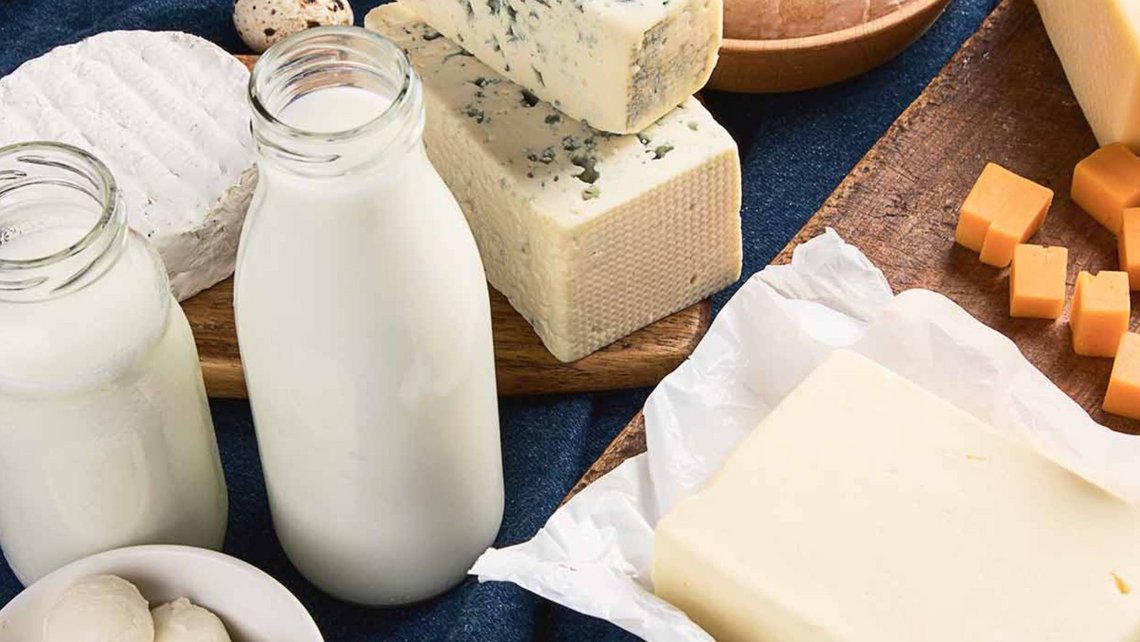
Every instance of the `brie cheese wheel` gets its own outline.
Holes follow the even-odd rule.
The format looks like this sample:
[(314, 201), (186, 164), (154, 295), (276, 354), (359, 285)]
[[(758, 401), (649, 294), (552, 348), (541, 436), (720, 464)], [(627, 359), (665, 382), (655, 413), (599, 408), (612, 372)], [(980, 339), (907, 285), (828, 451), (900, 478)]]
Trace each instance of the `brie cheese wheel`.
[(130, 226), (154, 245), (165, 262), (174, 295), (181, 301), (233, 274), (239, 232), (257, 179), (249, 131), (249, 113), (245, 98), (249, 72), (236, 58), (203, 38), (176, 32), (117, 31), (100, 34), (72, 45), (63, 46), (26, 63), (0, 81), (0, 145), (35, 140), (61, 141), (89, 151), (109, 167), (120, 189)]

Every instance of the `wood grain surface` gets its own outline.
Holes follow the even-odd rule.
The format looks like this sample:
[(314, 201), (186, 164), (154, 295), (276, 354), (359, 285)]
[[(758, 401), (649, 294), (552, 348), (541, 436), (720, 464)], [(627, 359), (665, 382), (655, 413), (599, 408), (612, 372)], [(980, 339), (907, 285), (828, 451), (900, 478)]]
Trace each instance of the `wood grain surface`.
[(725, 36), (717, 64), (708, 87), (727, 91), (751, 93), (794, 91), (819, 87), (841, 81), (863, 73), (892, 59), (925, 33), (949, 4), (949, 0), (913, 0), (897, 10), (872, 21), (833, 32), (801, 37), (773, 40), (749, 39), (747, 25), (741, 25), (741, 18), (749, 13), (761, 11), (758, 5), (772, 0), (736, 0), (735, 5), (725, 4)]
[[(984, 24), (840, 184), (819, 211), (773, 261), (787, 263), (795, 247), (831, 227), (865, 253), (882, 270), (896, 292), (914, 288), (928, 288), (948, 296), (985, 323), (1013, 339), (1029, 360), (1100, 422), (1123, 433), (1140, 434), (1138, 422), (1106, 414), (1100, 408), (1112, 364), (1111, 359), (1081, 357), (1072, 352), (1067, 314), (1056, 322), (1011, 318), (1008, 313), (1008, 271), (981, 265), (976, 254), (952, 242), (959, 207), (986, 162), (990, 160), (1052, 188), (1057, 194), (1044, 227), (1030, 242), (1069, 247), (1069, 293), (1080, 270), (1118, 269), (1115, 238), (1070, 201), (1068, 193), (1075, 164), (1096, 148), (1096, 142), (1071, 91), (1031, 0), (1004, 0)], [(644, 450), (644, 423), (639, 414), (575, 487), (575, 492), (627, 458)]]
[[(491, 288), (490, 296), (498, 391), (505, 396), (621, 389), (654, 385), (686, 359), (709, 327), (711, 303), (704, 301), (655, 323), (576, 362), (562, 363), (549, 353), (531, 327), (510, 305), (504, 296)], [(196, 339), (208, 395), (220, 398), (246, 398), (246, 390), (240, 362), (232, 305), (232, 278), (182, 303)]]
[[(562, 364), (549, 353), (531, 327), (511, 306), (505, 297), (492, 289), (490, 297), (498, 388), (502, 395), (578, 392), (652, 386), (679, 365), (692, 351), (708, 328), (711, 307), (708, 301), (701, 302), (653, 324), (576, 362)], [(244, 399), (246, 392), (237, 343), (232, 306), (232, 280), (227, 280), (182, 303), (193, 330), (197, 343), (208, 393), (214, 397)], [(256, 56), (237, 56), (250, 68), (256, 61)]]

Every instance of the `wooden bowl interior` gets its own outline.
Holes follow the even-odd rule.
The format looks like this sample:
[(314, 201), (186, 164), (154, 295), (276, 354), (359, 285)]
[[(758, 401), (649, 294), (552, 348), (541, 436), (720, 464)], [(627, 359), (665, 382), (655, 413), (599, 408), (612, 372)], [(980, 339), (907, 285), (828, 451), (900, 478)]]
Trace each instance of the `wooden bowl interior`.
[(914, 0), (896, 11), (869, 22), (833, 32), (804, 37), (774, 40), (725, 39), (722, 44), (719, 63), (709, 83), (710, 88), (728, 91), (754, 93), (796, 91), (824, 86), (856, 76), (882, 64), (900, 53), (925, 33), (941, 14), (951, 0)]

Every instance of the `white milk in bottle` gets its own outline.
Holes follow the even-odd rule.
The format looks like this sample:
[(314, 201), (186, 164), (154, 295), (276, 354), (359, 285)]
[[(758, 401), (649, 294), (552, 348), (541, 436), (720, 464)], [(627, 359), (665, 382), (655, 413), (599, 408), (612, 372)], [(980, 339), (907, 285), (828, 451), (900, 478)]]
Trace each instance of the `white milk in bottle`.
[(458, 205), (426, 157), (421, 138), (424, 117), (419, 80), (401, 51), (393, 43), (360, 28), (311, 28), (278, 44), (263, 56), (252, 74), (250, 99), (259, 158), (260, 182), (242, 234), (235, 285), (235, 306), (241, 351), (276, 530), (289, 558), (315, 585), (344, 600), (375, 605), (408, 603), (434, 596), (462, 580), (476, 557), (494, 541), (503, 513), (503, 485), (488, 293), (478, 249)]
[(17, 576), (26, 584), (75, 559), (111, 548), (144, 543), (173, 543), (220, 548), (228, 516), (225, 485), (190, 325), (170, 293), (162, 262), (140, 237), (128, 231), (113, 178), (100, 162), (76, 148), (50, 143), (29, 143), (0, 149), (0, 547)]

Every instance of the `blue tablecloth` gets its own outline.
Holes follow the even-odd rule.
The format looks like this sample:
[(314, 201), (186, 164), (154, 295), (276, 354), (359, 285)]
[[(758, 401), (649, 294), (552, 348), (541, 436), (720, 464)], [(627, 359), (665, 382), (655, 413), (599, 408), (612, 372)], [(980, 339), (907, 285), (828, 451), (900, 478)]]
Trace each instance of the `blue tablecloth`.
[[(744, 275), (750, 275), (765, 266), (821, 204), (838, 183), (996, 5), (997, 0), (954, 0), (946, 14), (922, 40), (895, 61), (858, 79), (825, 89), (784, 95), (754, 96), (708, 93), (707, 104), (738, 140), (744, 162)], [(248, 405), (244, 402), (214, 401), (212, 407), (230, 492), (231, 512), (226, 551), (268, 571), (293, 590), (311, 610), (329, 642), (357, 642), (387, 640), (617, 640), (633, 638), (615, 627), (551, 604), (510, 584), (468, 582), (441, 598), (410, 608), (379, 610), (353, 607), (325, 597), (308, 585), (288, 563), (273, 533)], [(501, 400), (501, 422), (507, 490), (506, 516), (497, 544), (508, 545), (531, 538), (567, 492), (643, 402), (648, 390)], [(0, 76), (49, 49), (109, 29), (183, 30), (201, 35), (234, 52), (246, 51), (231, 25), (231, 0), (0, 0)], [(0, 604), (12, 599), (22, 588), (8, 569), (0, 565)], [(358, 22), (377, 1), (353, 0)], [(719, 308), (735, 288), (715, 297)]]

